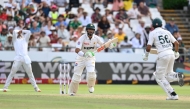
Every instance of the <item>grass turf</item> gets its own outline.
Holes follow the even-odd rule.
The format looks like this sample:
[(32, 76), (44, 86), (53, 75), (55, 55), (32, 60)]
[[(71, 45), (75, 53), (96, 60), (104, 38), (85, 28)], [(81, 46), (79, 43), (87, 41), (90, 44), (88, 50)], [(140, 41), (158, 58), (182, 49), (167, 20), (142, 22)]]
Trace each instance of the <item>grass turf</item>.
[[(189, 94), (190, 87), (188, 86), (178, 87), (180, 86), (173, 86), (179, 96), (180, 100), (174, 101), (165, 101), (166, 95), (158, 85), (96, 85), (95, 89), (95, 93), (90, 94), (86, 85), (80, 85), (77, 95), (72, 97), (67, 95), (59, 95), (59, 84), (51, 85), (39, 85), (42, 92), (38, 93), (33, 90), (32, 86), (28, 84), (26, 85), (13, 85), (13, 84), (9, 87), (10, 91), (5, 93), (0, 91), (0, 109), (190, 109), (190, 92)], [(4, 87), (1, 83), (0, 87)]]

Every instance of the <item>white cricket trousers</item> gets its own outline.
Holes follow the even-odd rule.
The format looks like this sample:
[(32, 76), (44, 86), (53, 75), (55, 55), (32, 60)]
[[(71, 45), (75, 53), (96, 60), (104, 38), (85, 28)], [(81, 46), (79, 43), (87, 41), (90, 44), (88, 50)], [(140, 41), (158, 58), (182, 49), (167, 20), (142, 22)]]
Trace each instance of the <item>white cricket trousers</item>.
[(34, 88), (38, 87), (36, 83), (35, 79), (33, 75), (31, 64), (26, 64), (25, 62), (19, 61), (14, 61), (14, 63), (13, 63), (11, 71), (7, 79), (6, 80), (6, 84), (5, 82), (4, 88), (8, 89), (9, 86), (12, 80), (12, 79), (21, 66), (23, 66), (23, 67), (27, 74), (30, 80), (30, 81)]
[(172, 73), (172, 74), (176, 72), (173, 71), (174, 62), (175, 60), (175, 56), (173, 55), (167, 55), (165, 56), (164, 56), (160, 58), (158, 58), (156, 68), (156, 72), (159, 76), (164, 77), (166, 77)]
[(173, 67), (175, 59), (175, 56), (173, 55), (166, 55), (160, 58), (158, 58), (156, 67), (156, 71), (155, 76), (156, 74), (156, 80), (159, 85), (164, 89), (168, 96), (170, 95), (170, 93), (174, 92), (174, 90), (171, 86), (169, 82), (172, 81), (177, 81), (177, 78), (175, 77), (176, 73), (174, 72), (173, 71)]
[(85, 67), (86, 67), (87, 73), (88, 75), (88, 72), (95, 72), (95, 57), (89, 58), (88, 58), (77, 56), (75, 63), (74, 70), (74, 74), (81, 76)]

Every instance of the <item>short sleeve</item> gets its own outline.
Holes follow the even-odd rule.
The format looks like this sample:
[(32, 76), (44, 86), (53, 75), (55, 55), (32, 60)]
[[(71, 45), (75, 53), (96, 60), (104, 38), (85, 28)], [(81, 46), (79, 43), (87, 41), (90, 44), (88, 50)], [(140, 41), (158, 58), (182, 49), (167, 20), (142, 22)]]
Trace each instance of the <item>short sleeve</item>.
[(146, 45), (151, 45), (152, 46), (154, 41), (154, 37), (152, 33), (150, 33), (149, 36), (148, 44)]

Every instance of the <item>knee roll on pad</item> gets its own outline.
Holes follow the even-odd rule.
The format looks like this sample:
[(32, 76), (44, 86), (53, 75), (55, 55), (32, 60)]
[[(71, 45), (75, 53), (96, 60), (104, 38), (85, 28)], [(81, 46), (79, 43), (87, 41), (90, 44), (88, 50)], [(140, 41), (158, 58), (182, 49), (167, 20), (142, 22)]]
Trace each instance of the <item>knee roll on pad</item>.
[(74, 74), (72, 78), (72, 81), (75, 82), (80, 82), (81, 80), (81, 76), (80, 75)]
[(96, 73), (94, 72), (88, 72), (87, 77), (89, 79), (96, 79)]
[(94, 87), (95, 86), (96, 78), (96, 73), (94, 72), (88, 72), (87, 77), (87, 86), (90, 87)]

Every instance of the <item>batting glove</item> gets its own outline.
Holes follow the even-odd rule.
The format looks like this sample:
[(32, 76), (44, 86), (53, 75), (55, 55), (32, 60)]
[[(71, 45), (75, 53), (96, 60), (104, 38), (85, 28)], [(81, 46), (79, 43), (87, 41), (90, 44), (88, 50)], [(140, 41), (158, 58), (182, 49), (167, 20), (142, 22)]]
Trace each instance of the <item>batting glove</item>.
[(144, 53), (143, 55), (143, 60), (146, 61), (148, 60), (148, 58)]
[(145, 54), (143, 54), (143, 60), (146, 61), (148, 60), (149, 52), (146, 52), (146, 50), (145, 50)]
[(87, 51), (84, 56), (84, 57), (89, 58), (93, 57), (94, 56), (94, 52), (88, 51)]
[(112, 49), (116, 47), (116, 44), (114, 43), (110, 43), (109, 49)]
[(179, 52), (175, 52), (174, 50), (175, 59), (178, 59), (180, 55)]

